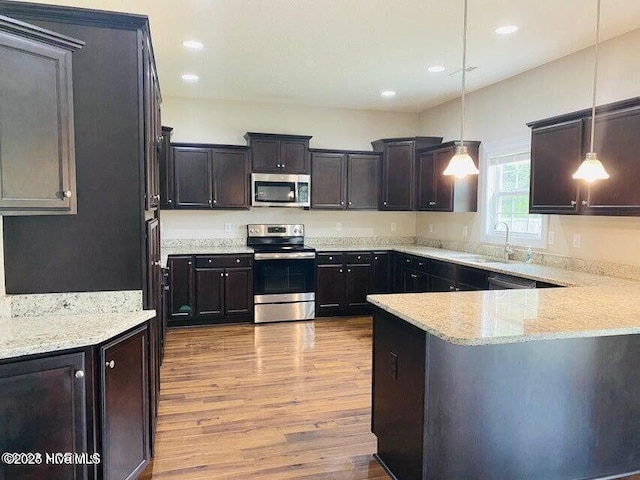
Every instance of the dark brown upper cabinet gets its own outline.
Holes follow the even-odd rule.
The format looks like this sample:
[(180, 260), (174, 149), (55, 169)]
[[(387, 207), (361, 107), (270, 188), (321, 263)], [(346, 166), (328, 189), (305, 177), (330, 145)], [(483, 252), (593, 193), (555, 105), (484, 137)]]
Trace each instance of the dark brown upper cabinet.
[(637, 153), (640, 146), (640, 96), (601, 106), (596, 108), (596, 124), (594, 148), (611, 178), (591, 183), (573, 180), (572, 176), (590, 149), (591, 109), (584, 110), (527, 124), (532, 128), (530, 213), (606, 215), (616, 216), (623, 215), (640, 216), (640, 191), (637, 187), (640, 181), (640, 164), (637, 160)]
[[(437, 146), (421, 150), (416, 153), (418, 175), (417, 198), (417, 209), (427, 211), (454, 212), (477, 212), (478, 175), (471, 175), (459, 180), (453, 176), (444, 176), (443, 173), (455, 153), (456, 142), (448, 142)], [(471, 141), (465, 143), (474, 162), (478, 165), (479, 142)]]
[(415, 177), (416, 173), (415, 158), (416, 150), (442, 143), (442, 137), (411, 137), (407, 138), (383, 139), (372, 142), (373, 148), (376, 152), (382, 152), (382, 172), (380, 209), (395, 211), (415, 210), (416, 200), (416, 186)]
[(257, 173), (281, 173), (302, 174), (309, 173), (309, 141), (312, 136), (289, 135), (248, 132), (245, 136), (247, 143), (251, 148), (251, 171)]
[(145, 178), (146, 182), (145, 189), (145, 206), (146, 210), (158, 208), (160, 204), (160, 152), (163, 142), (160, 107), (162, 100), (150, 39), (144, 44), (143, 59), (146, 65), (143, 77), (145, 94), (144, 98), (145, 118)]
[(83, 47), (84, 42), (0, 15), (0, 97), (2, 101), (0, 112), (0, 213), (4, 215), (30, 215), (73, 214), (77, 212), (76, 189), (73, 92), (72, 79), (72, 53)]
[(180, 144), (172, 144), (171, 155), (173, 165), (174, 183), (174, 193), (173, 208), (202, 208), (206, 209), (217, 208), (226, 209), (249, 208), (249, 180), (248, 147), (242, 146), (202, 144)]
[(161, 128), (162, 140), (158, 150), (159, 164), (159, 183), (160, 205), (160, 209), (169, 209), (173, 208), (174, 196), (174, 172), (172, 151), (170, 147), (170, 140), (173, 129), (174, 128), (163, 126)]
[(312, 208), (321, 209), (364, 209), (377, 210), (379, 202), (380, 154), (369, 152), (351, 152), (336, 150), (313, 150), (311, 154), (312, 178)]

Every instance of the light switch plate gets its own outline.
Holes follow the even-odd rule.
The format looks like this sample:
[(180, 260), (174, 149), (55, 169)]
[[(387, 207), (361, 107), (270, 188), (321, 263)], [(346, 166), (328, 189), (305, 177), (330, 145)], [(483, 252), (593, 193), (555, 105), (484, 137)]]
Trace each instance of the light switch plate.
[(548, 244), (550, 245), (554, 245), (555, 241), (555, 232), (553, 231), (549, 231), (548, 234)]
[(397, 222), (392, 222), (391, 225), (391, 231), (396, 231), (397, 226), (396, 223)]
[(336, 225), (336, 231), (340, 232), (342, 230), (342, 226), (341, 222), (337, 222)]
[(230, 223), (226, 223), (225, 222), (224, 227), (225, 232), (230, 233), (232, 232), (232, 224)]
[(467, 238), (468, 234), (468, 226), (465, 225), (462, 232), (463, 238)]
[(433, 233), (433, 224), (430, 224), (429, 223), (428, 228), (429, 233)]
[(576, 248), (581, 248), (581, 234), (578, 233), (574, 233), (573, 236), (573, 247)]

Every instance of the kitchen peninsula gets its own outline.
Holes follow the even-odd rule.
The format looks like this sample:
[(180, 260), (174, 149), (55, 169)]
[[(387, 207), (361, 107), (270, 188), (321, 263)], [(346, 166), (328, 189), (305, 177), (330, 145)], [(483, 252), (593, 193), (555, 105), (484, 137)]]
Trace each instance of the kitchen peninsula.
[(618, 287), (588, 287), (474, 292), (385, 295), (370, 295), (367, 300), (374, 305), (372, 431), (378, 438), (378, 460), (398, 479), (501, 479), (508, 478), (555, 479), (620, 478), (640, 471), (640, 403), (640, 371), (636, 368), (640, 359), (640, 301), (636, 287), (622, 284)]

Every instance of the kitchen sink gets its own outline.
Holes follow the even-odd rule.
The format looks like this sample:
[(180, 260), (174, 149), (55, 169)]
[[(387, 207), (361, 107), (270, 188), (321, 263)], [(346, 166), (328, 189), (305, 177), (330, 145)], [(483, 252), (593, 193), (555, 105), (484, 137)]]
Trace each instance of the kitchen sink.
[(488, 264), (492, 263), (499, 264), (504, 264), (513, 263), (513, 261), (504, 259), (493, 258), (485, 256), (475, 255), (464, 255), (456, 257), (461, 260), (465, 260), (470, 261), (477, 263), (483, 263)]

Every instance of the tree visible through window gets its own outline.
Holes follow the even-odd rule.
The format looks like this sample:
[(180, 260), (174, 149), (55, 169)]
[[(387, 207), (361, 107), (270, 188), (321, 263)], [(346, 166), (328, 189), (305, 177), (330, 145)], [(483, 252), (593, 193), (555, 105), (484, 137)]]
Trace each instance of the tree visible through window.
[(487, 175), (485, 233), (486, 240), (493, 241), (499, 241), (498, 237), (505, 237), (504, 225), (495, 226), (497, 222), (504, 222), (509, 225), (512, 241), (517, 244), (539, 246), (544, 240), (543, 215), (529, 214), (530, 160), (530, 152), (520, 152), (493, 156), (489, 154), (487, 160)]

